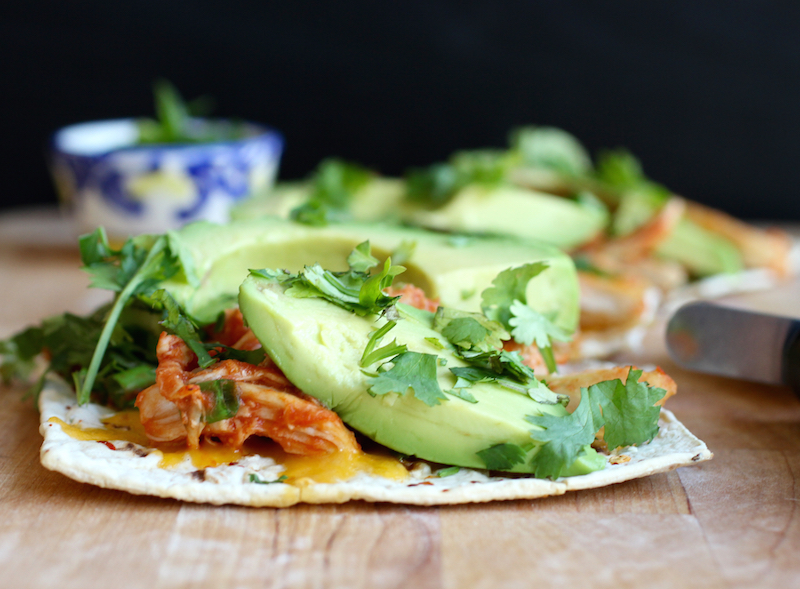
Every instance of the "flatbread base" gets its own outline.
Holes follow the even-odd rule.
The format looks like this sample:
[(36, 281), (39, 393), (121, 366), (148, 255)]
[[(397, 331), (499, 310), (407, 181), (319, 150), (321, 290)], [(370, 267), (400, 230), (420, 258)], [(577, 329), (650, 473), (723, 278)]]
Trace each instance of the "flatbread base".
[(235, 463), (197, 471), (189, 459), (171, 468), (160, 468), (161, 451), (124, 441), (109, 444), (79, 440), (69, 436), (53, 418), (57, 418), (68, 424), (84, 428), (103, 427), (101, 420), (113, 414), (112, 410), (94, 403), (78, 407), (73, 391), (61, 380), (49, 380), (40, 397), (41, 431), (44, 440), (41, 450), (41, 461), (44, 466), (77, 481), (136, 494), (159, 496), (200, 503), (244, 505), (258, 507), (285, 507), (300, 503), (341, 503), (353, 500), (420, 505), (440, 505), (536, 498), (563, 494), (570, 490), (589, 489), (642, 477), (709, 459), (713, 456), (704, 443), (693, 435), (667, 410), (661, 410), (660, 433), (650, 444), (619, 449), (611, 455), (606, 469), (585, 475), (559, 479), (554, 481), (518, 475), (495, 476), (487, 471), (462, 468), (454, 475), (438, 478), (430, 464), (420, 461), (409, 473), (409, 478), (402, 482), (364, 474), (342, 482), (326, 484), (310, 482), (304, 486), (281, 483), (261, 484), (250, 482), (250, 474), (264, 481), (277, 481), (283, 467), (266, 457), (249, 456)]

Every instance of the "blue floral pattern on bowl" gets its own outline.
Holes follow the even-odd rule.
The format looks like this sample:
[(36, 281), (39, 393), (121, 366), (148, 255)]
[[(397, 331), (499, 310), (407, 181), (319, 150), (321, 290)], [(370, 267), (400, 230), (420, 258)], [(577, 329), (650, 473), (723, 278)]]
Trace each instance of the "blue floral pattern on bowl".
[(197, 144), (135, 145), (139, 133), (133, 118), (77, 124), (62, 129), (53, 136), (51, 165), (58, 192), (63, 202), (73, 215), (79, 232), (88, 232), (101, 225), (117, 240), (140, 233), (161, 233), (195, 220), (226, 222), (232, 205), (249, 195), (268, 191), (274, 182), (283, 147), (283, 138), (278, 132), (250, 122), (245, 126), (249, 136), (239, 140)]

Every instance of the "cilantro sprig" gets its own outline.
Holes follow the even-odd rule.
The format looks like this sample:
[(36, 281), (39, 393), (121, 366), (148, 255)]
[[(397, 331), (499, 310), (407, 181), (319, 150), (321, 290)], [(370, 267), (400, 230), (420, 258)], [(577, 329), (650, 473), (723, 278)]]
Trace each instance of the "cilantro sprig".
[(490, 187), (500, 186), (506, 183), (509, 170), (516, 164), (516, 154), (497, 150), (476, 150), (456, 152), (447, 163), (438, 163), (426, 168), (411, 169), (406, 175), (408, 199), (435, 207), (445, 205), (457, 192), (470, 185), (480, 185)]
[(396, 321), (388, 321), (385, 325), (373, 332), (370, 337), (361, 358), (360, 363), (361, 367), (365, 368), (379, 361), (390, 358), (407, 351), (407, 346), (404, 344), (397, 344), (395, 339), (389, 344), (378, 349), (376, 347), (384, 336), (396, 325)]
[(318, 264), (307, 266), (297, 274), (272, 269), (250, 270), (252, 275), (287, 285), (286, 295), (301, 298), (323, 298), (360, 316), (389, 312), (399, 298), (386, 295), (384, 291), (391, 285), (395, 277), (405, 271), (405, 267), (392, 264), (391, 258), (387, 258), (381, 270), (372, 274), (368, 272), (380, 262), (371, 255), (368, 241), (358, 245), (348, 258), (350, 270), (342, 272), (334, 272), (324, 269)]
[(349, 216), (348, 207), (355, 194), (369, 183), (374, 176), (373, 172), (359, 165), (336, 159), (326, 159), (320, 163), (311, 180), (311, 193), (309, 199), (304, 203), (291, 211), (290, 215), (292, 219), (305, 224), (317, 226), (324, 226), (331, 222), (346, 220)]
[[(533, 370), (526, 366), (518, 353), (503, 350), (503, 342), (512, 337), (499, 320), (494, 319), (504, 317), (499, 301), (505, 302), (507, 297), (484, 292), (487, 299), (492, 302), (493, 319), (482, 313), (471, 313), (439, 306), (434, 317), (433, 327), (454, 346), (456, 356), (468, 363), (468, 367), (450, 367), (451, 372), (458, 378), (450, 393), (465, 399), (465, 390), (476, 383), (493, 383), (530, 397), (538, 402), (548, 404), (565, 403), (567, 399), (554, 393), (535, 377)], [(511, 272), (497, 278), (508, 283), (494, 289), (513, 287), (511, 295), (518, 294), (527, 284), (528, 276), (537, 274), (543, 269), (539, 267), (518, 272)], [(512, 321), (514, 315), (509, 313)]]
[(189, 263), (179, 250), (170, 246), (177, 241), (173, 233), (159, 236), (142, 236), (128, 240), (119, 251), (110, 247), (104, 229), (99, 227), (95, 232), (80, 237), (79, 244), (85, 271), (90, 274), (92, 287), (104, 288), (118, 292), (107, 315), (86, 371), (81, 377), (77, 395), (80, 405), (88, 402), (100, 367), (122, 311), (134, 297), (151, 294), (157, 289), (157, 285), (184, 269), (182, 262)]
[(561, 341), (569, 341), (572, 337), (567, 331), (553, 323), (553, 317), (536, 311), (527, 305), (527, 288), (530, 281), (548, 268), (547, 263), (537, 262), (506, 270), (497, 275), (491, 286), (482, 292), (482, 310), (487, 317), (498, 322), (511, 332), (511, 334), (518, 343), (528, 345), (535, 343), (547, 365), (549, 372), (553, 373), (558, 371), (552, 348), (552, 340)]
[(437, 372), (437, 359), (436, 355), (414, 352), (405, 352), (393, 358), (392, 362), (393, 366), (388, 370), (379, 373), (377, 377), (371, 378), (369, 392), (374, 395), (384, 395), (389, 393), (406, 394), (409, 390), (413, 391), (415, 397), (430, 406), (435, 406), (448, 399), (443, 393), (438, 383)]
[(527, 416), (526, 420), (540, 429), (531, 430), (531, 438), (543, 445), (534, 457), (535, 477), (557, 479), (575, 460), (582, 450), (593, 442), (599, 430), (604, 427), (604, 439), (610, 449), (624, 446), (639, 445), (650, 441), (657, 435), (660, 407), (654, 405), (667, 393), (664, 389), (653, 387), (639, 381), (643, 371), (630, 369), (624, 385), (620, 379), (605, 381), (581, 389), (581, 400), (574, 413), (561, 417), (549, 415)]

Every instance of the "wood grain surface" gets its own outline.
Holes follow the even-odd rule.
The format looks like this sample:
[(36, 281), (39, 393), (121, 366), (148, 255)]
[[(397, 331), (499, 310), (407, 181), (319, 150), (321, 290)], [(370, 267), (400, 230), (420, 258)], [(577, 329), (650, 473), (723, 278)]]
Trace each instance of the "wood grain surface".
[[(39, 466), (38, 413), (16, 387), (1, 389), (0, 457), (0, 586), (12, 588), (165, 587), (453, 588), (472, 587), (719, 587), (800, 588), (800, 518), (798, 514), (798, 481), (800, 477), (800, 403), (790, 390), (687, 373), (671, 364), (663, 348), (661, 326), (650, 331), (645, 353), (617, 360), (659, 364), (679, 382), (679, 392), (668, 407), (716, 453), (713, 461), (631, 482), (539, 500), (428, 508), (357, 502), (342, 505), (300, 506), (284, 509), (203, 506), (106, 490), (72, 481)], [(85, 312), (100, 302), (102, 294), (88, 291), (74, 250), (13, 246), (5, 242), (0, 249), (0, 339), (44, 316), (66, 310)], [(735, 297), (736, 303), (800, 317), (800, 282), (794, 281), (769, 291)]]

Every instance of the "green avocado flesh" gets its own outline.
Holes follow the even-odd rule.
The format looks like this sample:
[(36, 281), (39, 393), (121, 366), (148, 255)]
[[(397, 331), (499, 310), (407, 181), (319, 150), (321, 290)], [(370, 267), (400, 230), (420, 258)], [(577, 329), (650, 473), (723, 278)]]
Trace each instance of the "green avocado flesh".
[(191, 255), (195, 265), (184, 273), (165, 282), (164, 286), (189, 313), (202, 322), (212, 322), (221, 310), (235, 305), (239, 286), (248, 274), (249, 269), (276, 268), (297, 272), (305, 265), (319, 263), (322, 267), (335, 271), (348, 270), (347, 257), (358, 243), (369, 240), (374, 254), (381, 262), (404, 244), (413, 244), (410, 256), (401, 263), (408, 269), (395, 281), (414, 284), (444, 305), (470, 311), (480, 311), (481, 293), (502, 270), (533, 262), (546, 262), (549, 268), (529, 282), (526, 293), (528, 305), (539, 312), (555, 314), (554, 323), (570, 332), (576, 328), (579, 311), (579, 290), (574, 266), (569, 257), (552, 246), (530, 240), (496, 237), (462, 238), (405, 227), (358, 224), (315, 227), (272, 218), (218, 225), (203, 222), (190, 225), (172, 235), (174, 242)]
[(404, 220), (416, 225), (441, 230), (510, 235), (540, 240), (568, 251), (592, 240), (603, 231), (608, 221), (608, 213), (604, 208), (587, 206), (569, 199), (517, 187), (484, 188), (479, 186), (470, 186), (460, 191), (442, 207), (431, 210), (425, 208), (409, 209), (404, 213)]
[(738, 248), (730, 241), (707, 230), (686, 219), (681, 219), (669, 237), (656, 250), (658, 255), (678, 262), (685, 266), (691, 274), (702, 277), (722, 273), (732, 273), (745, 269), (742, 255)]
[[(345, 423), (388, 448), (435, 462), (467, 467), (486, 468), (477, 453), (500, 443), (516, 444), (528, 450), (528, 459), (512, 468), (513, 472), (533, 472), (531, 459), (539, 449), (529, 435), (534, 426), (524, 420), (526, 415), (566, 415), (566, 409), (560, 404), (546, 405), (493, 384), (477, 384), (468, 390), (479, 402), (471, 403), (450, 395), (438, 405), (428, 406), (411, 393), (371, 396), (368, 391), (370, 377), (364, 374), (359, 363), (372, 331), (386, 322), (375, 315), (361, 317), (321, 299), (291, 297), (284, 293), (285, 286), (250, 275), (240, 287), (239, 303), (248, 324), (272, 358), (291, 382), (339, 414)], [(431, 318), (420, 312), (404, 312), (404, 305), (397, 305), (402, 318), (386, 337), (407, 345), (409, 351), (434, 354), (447, 362), (438, 368), (439, 385), (444, 392), (452, 389), (456, 379), (447, 368), (464, 365), (441, 335), (431, 329)], [(605, 459), (590, 450), (579, 457), (566, 475), (580, 474), (604, 467)], [(444, 350), (434, 346), (424, 338), (437, 338), (444, 346)]]
[[(608, 221), (608, 212), (604, 208), (588, 206), (573, 200), (513, 186), (486, 188), (476, 185), (462, 189), (441, 207), (433, 209), (405, 198), (404, 182), (396, 179), (376, 178), (354, 194), (348, 206), (349, 215), (357, 222), (402, 222), (435, 230), (487, 234), (507, 235), (538, 240), (568, 251), (592, 240), (603, 231)], [(288, 219), (292, 210), (304, 203), (309, 198), (311, 190), (308, 183), (289, 183), (277, 187), (268, 197), (254, 200), (239, 206), (233, 218), (245, 218), (268, 214)]]
[[(671, 234), (656, 250), (657, 254), (663, 258), (679, 262), (693, 275), (700, 277), (723, 273), (740, 272), (744, 267), (743, 257), (738, 248), (729, 240), (697, 225), (687, 218), (681, 218)], [(644, 193), (629, 193), (624, 196), (619, 207), (615, 213), (613, 228), (616, 235), (625, 235), (632, 232), (652, 218), (665, 203), (667, 199), (663, 196)]]

